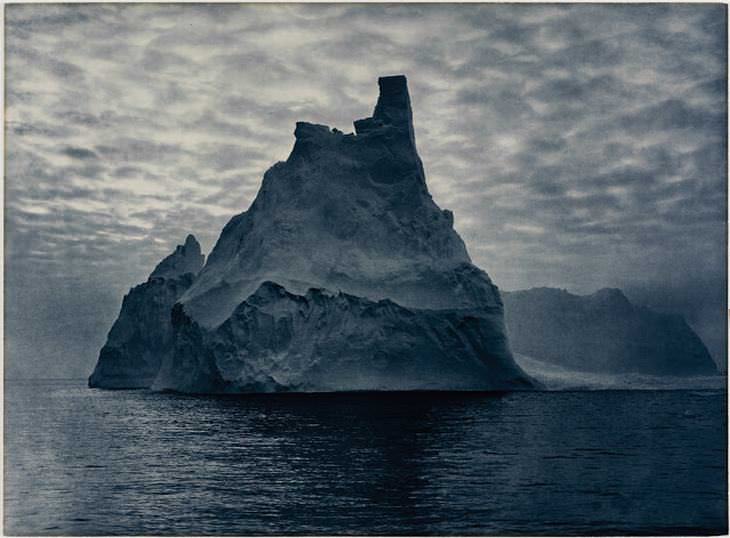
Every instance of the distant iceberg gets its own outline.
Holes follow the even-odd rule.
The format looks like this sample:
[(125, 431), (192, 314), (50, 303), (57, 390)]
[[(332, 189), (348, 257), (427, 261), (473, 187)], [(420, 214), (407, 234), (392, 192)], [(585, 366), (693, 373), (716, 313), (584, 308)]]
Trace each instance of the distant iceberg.
[(555, 288), (536, 288), (503, 293), (506, 323), (512, 349), (522, 357), (518, 362), (529, 372), (539, 378), (546, 377), (579, 379), (604, 385), (620, 385), (632, 388), (643, 386), (676, 385), (680, 380), (693, 377), (710, 378), (719, 376), (716, 365), (702, 341), (681, 316), (656, 312), (650, 309), (633, 305), (620, 290), (607, 288), (590, 295), (580, 296)]

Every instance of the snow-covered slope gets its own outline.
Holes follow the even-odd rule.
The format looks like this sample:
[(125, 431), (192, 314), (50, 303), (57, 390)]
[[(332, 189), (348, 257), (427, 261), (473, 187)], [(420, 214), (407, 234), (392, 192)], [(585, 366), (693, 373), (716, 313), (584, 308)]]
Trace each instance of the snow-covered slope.
[(199, 244), (193, 236), (189, 234), (184, 245), (179, 245), (173, 253), (162, 261), (152, 273), (146, 282), (135, 287), (124, 297), (119, 316), (110, 330), (106, 344), (102, 349), (95, 369), (88, 381), (90, 387), (105, 388), (146, 388), (150, 386), (158, 373), (162, 357), (171, 350), (173, 336), (170, 313), (172, 307), (193, 282), (204, 261)]
[(643, 307), (633, 306), (619, 289), (603, 289), (591, 295), (579, 296), (555, 288), (534, 288), (534, 289), (503, 293), (507, 328), (512, 348), (517, 353), (533, 357), (543, 363), (568, 370), (616, 375), (621, 374), (640, 374), (654, 376), (668, 376), (717, 375), (716, 365), (701, 340), (681, 316), (659, 313)]
[(405, 76), (380, 78), (380, 95), (373, 117), (355, 122), (357, 134), (346, 134), (322, 125), (296, 123), (295, 145), (287, 161), (278, 163), (266, 172), (260, 191), (248, 211), (234, 217), (223, 230), (198, 280), (182, 299), (186, 312), (204, 326), (213, 327), (223, 322), (264, 280), (275, 281), (295, 293), (305, 293), (310, 287), (338, 290), (375, 300), (388, 298), (404, 306), (423, 308), (473, 307), (499, 304), (498, 294), (487, 275), (472, 266), (463, 242), (453, 228), (453, 214), (437, 207), (427, 189), (423, 168), (415, 146), (410, 104)]
[(553, 362), (540, 360), (515, 352), (514, 357), (518, 364), (531, 376), (542, 384), (544, 389), (550, 391), (640, 390), (726, 390), (728, 377), (720, 375), (655, 375), (635, 373), (600, 373), (563, 367)]

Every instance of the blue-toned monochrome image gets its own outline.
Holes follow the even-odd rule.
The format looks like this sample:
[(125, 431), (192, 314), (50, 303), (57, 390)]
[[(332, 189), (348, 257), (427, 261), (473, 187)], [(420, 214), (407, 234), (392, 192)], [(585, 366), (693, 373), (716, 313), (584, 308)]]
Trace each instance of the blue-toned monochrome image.
[(186, 3), (20, 4), (5, 6), (4, 391), (3, 534), (15, 536), (316, 536), (349, 535), (556, 536), (719, 535), (728, 533), (727, 422), (727, 6), (723, 4), (368, 4)]

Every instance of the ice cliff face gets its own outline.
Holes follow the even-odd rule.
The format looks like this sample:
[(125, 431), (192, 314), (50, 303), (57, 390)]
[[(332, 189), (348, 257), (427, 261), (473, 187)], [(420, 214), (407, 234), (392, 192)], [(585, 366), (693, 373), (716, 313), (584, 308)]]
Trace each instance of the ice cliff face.
[(500, 294), (485, 272), (472, 265), (464, 244), (453, 228), (453, 214), (437, 207), (427, 189), (423, 167), (416, 149), (410, 100), (405, 76), (380, 78), (380, 95), (372, 117), (354, 122), (356, 134), (346, 134), (322, 125), (296, 123), (294, 148), (286, 162), (278, 162), (265, 173), (260, 191), (248, 210), (232, 218), (223, 230), (203, 269), (193, 278), (202, 260), (197, 244), (187, 242), (158, 266), (148, 283), (130, 292), (91, 381), (92, 386), (129, 386), (130, 365), (135, 364), (139, 386), (193, 393), (222, 392), (374, 390), (493, 390), (528, 389), (537, 385), (513, 360), (505, 334)]
[(146, 388), (151, 385), (158, 373), (163, 356), (171, 350), (173, 335), (170, 313), (173, 306), (190, 286), (203, 265), (204, 259), (200, 251), (200, 245), (193, 236), (189, 234), (184, 245), (179, 245), (173, 253), (162, 261), (152, 273), (146, 282), (133, 288), (124, 298), (119, 316), (112, 327), (105, 345), (102, 349), (95, 369), (88, 381), (90, 387), (107, 388)]
[(215, 330), (206, 330), (186, 315), (181, 305), (176, 305), (173, 314), (175, 350), (165, 362), (153, 388), (192, 392), (247, 392), (373, 390), (495, 390), (532, 388), (533, 384), (512, 360), (503, 331), (501, 309), (447, 310), (409, 309), (386, 299), (377, 302), (343, 293), (333, 294), (321, 289), (311, 289), (304, 295), (294, 295), (273, 282), (265, 282)]
[(535, 288), (528, 290), (503, 293), (505, 308), (505, 317), (512, 349), (516, 352), (553, 365), (572, 370), (597, 373), (620, 374), (630, 373), (669, 376), (710, 375), (717, 373), (716, 365), (701, 340), (680, 316), (658, 313), (648, 309), (632, 305), (619, 289), (603, 289), (591, 295), (579, 296), (555, 288)]

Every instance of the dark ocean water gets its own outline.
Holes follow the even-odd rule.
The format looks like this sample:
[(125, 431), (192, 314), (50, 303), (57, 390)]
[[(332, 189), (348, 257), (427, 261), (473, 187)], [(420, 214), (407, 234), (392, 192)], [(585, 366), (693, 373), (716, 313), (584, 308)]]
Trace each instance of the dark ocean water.
[(725, 391), (617, 391), (492, 394), (402, 394), (264, 395), (234, 398), (181, 396), (140, 391), (107, 392), (86, 389), (82, 381), (5, 381), (5, 533), (10, 535), (93, 534), (418, 534), (686, 534), (727, 532)]

